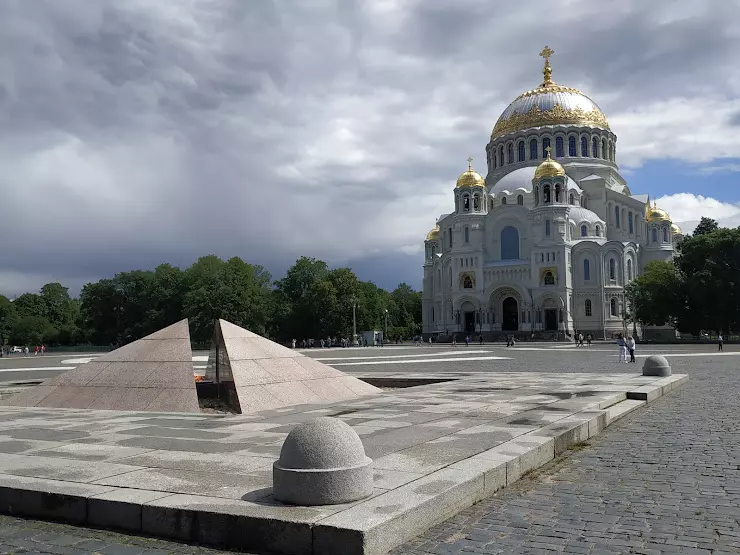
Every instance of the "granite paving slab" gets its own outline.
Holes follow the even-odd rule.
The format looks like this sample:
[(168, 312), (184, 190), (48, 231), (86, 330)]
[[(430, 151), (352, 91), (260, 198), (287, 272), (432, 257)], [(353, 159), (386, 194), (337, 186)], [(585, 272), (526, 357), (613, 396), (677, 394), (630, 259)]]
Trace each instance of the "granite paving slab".
[[(65, 409), (0, 407), (0, 418), (7, 427), (0, 438), (0, 508), (2, 512), (120, 528), (135, 532), (240, 549), (269, 550), (288, 554), (341, 553), (345, 555), (374, 555), (384, 553), (553, 459), (558, 453), (599, 433), (610, 423), (686, 382), (685, 375), (654, 378), (631, 374), (567, 374), (507, 372), (461, 375), (454, 381), (387, 391), (372, 397), (328, 404), (278, 408), (249, 415), (205, 415)], [(273, 499), (271, 465), (277, 459), (284, 438), (295, 424), (323, 415), (338, 415), (358, 432), (369, 455), (375, 458), (373, 497), (348, 505), (310, 508), (284, 505)]]

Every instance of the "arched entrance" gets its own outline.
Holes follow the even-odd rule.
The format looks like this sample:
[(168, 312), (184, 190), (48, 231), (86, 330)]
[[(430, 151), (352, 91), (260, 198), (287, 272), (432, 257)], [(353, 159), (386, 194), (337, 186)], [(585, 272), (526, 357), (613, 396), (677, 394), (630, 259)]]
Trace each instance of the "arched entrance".
[(502, 307), (502, 331), (518, 331), (519, 327), (518, 314), (518, 305), (517, 300), (513, 297), (508, 297), (503, 300)]

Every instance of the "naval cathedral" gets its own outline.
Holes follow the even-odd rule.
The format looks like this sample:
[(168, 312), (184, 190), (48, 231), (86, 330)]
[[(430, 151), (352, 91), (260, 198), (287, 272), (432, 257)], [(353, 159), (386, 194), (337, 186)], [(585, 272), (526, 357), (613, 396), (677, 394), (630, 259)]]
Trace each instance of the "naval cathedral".
[(542, 84), (521, 94), (504, 110), (495, 125), (486, 148), (487, 173), (485, 178), (475, 171), (469, 157), (467, 170), (458, 177), (454, 189), (454, 212), (440, 216), (426, 238), (423, 287), (423, 335), (438, 337), (461, 333), (492, 339), (506, 333), (531, 335), (546, 338), (589, 333), (598, 338), (633, 332), (633, 325), (626, 320), (625, 286), (638, 275), (649, 260), (670, 260), (682, 231), (645, 195), (633, 195), (616, 165), (616, 137), (600, 107), (580, 90), (554, 83), (549, 58), (554, 52), (547, 47), (539, 54), (545, 59)]

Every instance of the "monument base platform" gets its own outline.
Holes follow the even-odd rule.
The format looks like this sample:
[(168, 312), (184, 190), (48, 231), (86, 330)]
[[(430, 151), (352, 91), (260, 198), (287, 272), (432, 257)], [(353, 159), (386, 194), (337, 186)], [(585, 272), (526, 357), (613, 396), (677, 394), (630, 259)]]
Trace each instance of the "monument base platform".
[[(0, 512), (127, 531), (229, 548), (270, 551), (294, 555), (380, 555), (520, 478), (524, 473), (542, 466), (569, 447), (592, 438), (611, 423), (687, 382), (685, 374), (663, 378), (629, 374), (506, 373), (458, 374), (450, 381), (396, 390), (351, 402), (283, 408), (251, 415), (188, 414), (15, 407), (0, 407)], [(372, 497), (344, 505), (297, 507), (276, 502), (272, 494), (272, 466), (288, 433), (295, 425), (318, 416), (334, 416), (347, 422), (361, 436), (367, 455), (374, 460), (374, 491)], [(430, 378), (428, 372), (372, 374), (394, 380)]]

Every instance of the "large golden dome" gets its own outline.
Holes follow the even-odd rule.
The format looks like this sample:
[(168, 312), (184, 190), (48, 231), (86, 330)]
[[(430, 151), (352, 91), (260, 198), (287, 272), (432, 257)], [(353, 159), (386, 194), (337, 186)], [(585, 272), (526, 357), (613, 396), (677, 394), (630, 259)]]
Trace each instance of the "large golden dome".
[(650, 206), (649, 199), (646, 209), (646, 213), (645, 218), (647, 222), (670, 222), (671, 220), (670, 216), (666, 211), (658, 208), (654, 198), (652, 207)]
[(467, 187), (486, 187), (485, 179), (478, 173), (472, 169), (472, 158), (468, 158), (468, 169), (459, 176), (456, 183), (456, 188)]
[(556, 84), (551, 79), (552, 70), (549, 63), (549, 58), (554, 52), (548, 46), (539, 54), (546, 59), (543, 71), (544, 81), (536, 88), (522, 93), (506, 108), (497, 121), (492, 132), (491, 139), (513, 132), (525, 129), (549, 125), (567, 124), (572, 125), (582, 125), (609, 129), (608, 119), (597, 104), (582, 92), (577, 89)]
[(671, 233), (674, 235), (682, 235), (682, 231), (681, 229), (677, 224), (673, 223), (671, 226)]
[(537, 168), (534, 175), (534, 179), (538, 180), (542, 178), (563, 177), (566, 175), (565, 171), (562, 165), (555, 160), (551, 159), (549, 146), (547, 149), (547, 157)]
[(438, 225), (437, 225), (427, 234), (426, 239), (428, 241), (434, 241), (438, 240), (440, 229)]

